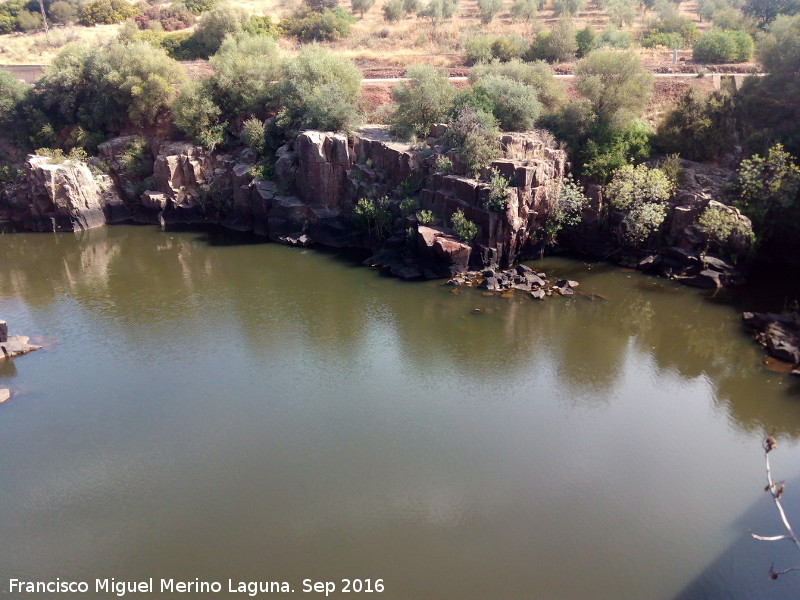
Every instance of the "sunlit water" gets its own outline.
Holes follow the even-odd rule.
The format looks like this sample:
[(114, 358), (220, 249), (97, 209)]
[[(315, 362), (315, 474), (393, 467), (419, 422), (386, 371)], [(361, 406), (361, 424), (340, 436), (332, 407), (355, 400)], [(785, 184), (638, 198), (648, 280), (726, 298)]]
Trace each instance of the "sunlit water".
[[(8, 580), (178, 579), (288, 581), (296, 593), (261, 597), (315, 598), (323, 594), (301, 593), (303, 580), (382, 579), (386, 590), (368, 597), (399, 599), (616, 599), (783, 598), (800, 588), (800, 573), (770, 582), (767, 569), (800, 565), (800, 556), (789, 543), (756, 543), (747, 532), (783, 533), (767, 494), (760, 441), (765, 432), (776, 432), (780, 445), (773, 458), (776, 477), (787, 480), (786, 505), (800, 527), (800, 390), (787, 376), (765, 371), (761, 352), (742, 331), (738, 311), (697, 291), (609, 266), (554, 259), (534, 265), (554, 276), (578, 279), (582, 294), (538, 302), (522, 296), (509, 299), (449, 289), (437, 282), (407, 284), (330, 254), (259, 243), (231, 243), (223, 237), (121, 226), (82, 235), (0, 235), (0, 315), (15, 333), (37, 336), (46, 349), (0, 365), (0, 384), (15, 394), (0, 411), (0, 598), (80, 597), (9, 593)], [(156, 592), (136, 598), (183, 597)], [(190, 598), (247, 597), (224, 593)]]

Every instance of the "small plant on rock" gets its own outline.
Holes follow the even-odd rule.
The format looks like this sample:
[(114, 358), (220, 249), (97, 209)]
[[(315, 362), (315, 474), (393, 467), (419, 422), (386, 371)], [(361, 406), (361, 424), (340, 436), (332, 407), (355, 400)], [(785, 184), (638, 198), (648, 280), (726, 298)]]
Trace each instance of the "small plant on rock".
[(367, 198), (363, 198), (358, 201), (354, 208), (354, 214), (357, 225), (361, 230), (366, 232), (369, 236), (380, 240), (385, 239), (391, 228), (392, 218), (388, 196), (384, 196), (379, 199)]
[(429, 226), (433, 224), (435, 220), (435, 216), (432, 211), (428, 210), (421, 210), (416, 213), (417, 223), (424, 226)]
[(498, 212), (502, 212), (506, 210), (508, 205), (508, 194), (509, 180), (502, 175), (497, 169), (492, 168), (489, 180), (489, 196), (485, 206), (489, 209)]
[(570, 174), (564, 179), (553, 210), (547, 221), (545, 228), (548, 243), (554, 244), (560, 232), (566, 229), (574, 229), (580, 225), (582, 211), (587, 207), (589, 202), (583, 191), (582, 187)]
[(453, 164), (452, 160), (448, 157), (443, 155), (437, 155), (434, 166), (436, 172), (440, 172), (446, 174), (450, 174), (453, 170)]
[(466, 243), (469, 243), (477, 234), (477, 225), (473, 222), (467, 219), (461, 209), (457, 209), (453, 214), (451, 218), (452, 227), (457, 238)]

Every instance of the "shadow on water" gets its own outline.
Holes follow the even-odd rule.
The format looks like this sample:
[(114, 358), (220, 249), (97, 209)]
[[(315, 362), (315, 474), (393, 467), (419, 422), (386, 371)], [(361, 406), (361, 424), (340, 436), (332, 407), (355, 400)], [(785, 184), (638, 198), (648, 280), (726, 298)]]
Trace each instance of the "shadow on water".
[[(800, 572), (791, 572), (771, 581), (769, 574), (771, 564), (777, 570), (800, 566), (800, 554), (789, 539), (776, 542), (757, 541), (749, 536), (750, 531), (766, 536), (780, 535), (785, 533), (777, 511), (769, 496), (754, 487), (753, 496), (758, 498), (742, 516), (731, 524), (731, 529), (737, 533), (736, 540), (708, 564), (673, 600), (740, 600), (744, 598), (758, 598), (762, 600), (781, 600), (796, 597), (800, 579)], [(800, 477), (795, 477), (788, 481), (782, 503), (794, 528), (800, 525)], [(687, 545), (693, 540), (686, 540)]]

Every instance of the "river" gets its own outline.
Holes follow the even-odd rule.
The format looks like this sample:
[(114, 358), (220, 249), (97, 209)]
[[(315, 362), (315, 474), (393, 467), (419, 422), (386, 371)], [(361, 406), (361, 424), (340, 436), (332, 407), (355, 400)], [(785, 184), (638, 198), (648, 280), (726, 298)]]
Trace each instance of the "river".
[[(738, 310), (702, 292), (611, 266), (555, 258), (530, 264), (554, 277), (577, 279), (581, 294), (538, 302), (522, 296), (503, 298), (429, 282), (409, 283), (390, 278), (339, 255), (199, 232), (164, 232), (150, 227), (118, 226), (77, 235), (17, 234), (0, 236), (0, 313), (13, 333), (35, 336), (45, 349), (0, 364), (0, 384), (15, 394), (0, 410), (0, 598), (111, 597), (100, 594), (11, 594), (8, 579), (89, 581), (102, 578), (133, 581), (164, 578), (223, 582), (219, 594), (130, 594), (137, 598), (248, 597), (227, 592), (228, 581), (287, 581), (295, 593), (259, 597), (322, 598), (324, 593), (303, 592), (303, 580), (336, 582), (335, 598), (366, 597), (417, 600), (786, 598), (800, 587), (800, 572), (770, 582), (767, 569), (800, 565), (800, 554), (788, 543), (756, 543), (747, 533), (782, 534), (776, 510), (766, 494), (761, 437), (774, 432), (780, 445), (772, 456), (775, 478), (787, 480), (786, 509), (800, 527), (800, 389), (797, 382), (762, 367), (763, 353), (742, 331)], [(341, 593), (342, 579), (382, 580), (383, 593)]]

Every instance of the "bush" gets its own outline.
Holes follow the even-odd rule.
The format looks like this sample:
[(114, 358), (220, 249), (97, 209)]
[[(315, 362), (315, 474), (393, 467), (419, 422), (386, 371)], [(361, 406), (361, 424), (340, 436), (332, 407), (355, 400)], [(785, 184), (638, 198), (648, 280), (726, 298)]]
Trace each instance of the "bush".
[(625, 24), (632, 26), (635, 20), (636, 14), (636, 8), (637, 2), (634, 0), (604, 0), (600, 2), (601, 8), (609, 15), (610, 21), (615, 27), (621, 27)]
[(615, 170), (627, 164), (642, 162), (650, 158), (652, 131), (645, 121), (633, 120), (623, 127), (618, 128), (594, 124), (590, 129), (590, 136), (580, 153), (582, 165), (582, 173), (600, 182), (606, 182)]
[(221, 4), (202, 15), (193, 36), (194, 40), (201, 49), (205, 57), (211, 56), (218, 51), (223, 41), (227, 35), (236, 35), (243, 31), (244, 26), (248, 19), (248, 14), (244, 9), (226, 4)]
[(328, 9), (318, 12), (305, 7), (295, 12), (291, 18), (287, 20), (285, 26), (289, 33), (295, 36), (302, 42), (334, 41), (349, 36), (351, 25), (356, 19), (339, 6), (332, 10)]
[(251, 149), (259, 157), (264, 154), (266, 147), (265, 126), (264, 122), (254, 117), (251, 117), (243, 122), (240, 137), (241, 141)]
[(492, 44), (497, 37), (484, 33), (474, 33), (465, 37), (462, 41), (462, 45), (464, 56), (464, 60), (467, 65), (474, 65), (481, 62), (487, 62), (491, 60), (492, 56)]
[(598, 49), (579, 61), (575, 68), (576, 86), (580, 93), (590, 101), (599, 122), (609, 124), (619, 124), (638, 116), (644, 109), (652, 92), (653, 76), (643, 65), (640, 57), (632, 51), (622, 51)]
[(213, 149), (224, 142), (226, 122), (219, 121), (222, 112), (212, 99), (206, 83), (190, 82), (183, 87), (180, 94), (173, 104), (172, 111), (174, 124), (194, 142), (209, 150)]
[(514, 0), (510, 10), (510, 14), (513, 21), (520, 21), (531, 22), (537, 18), (538, 8), (538, 0)]
[(491, 115), (468, 106), (461, 110), (455, 119), (450, 123), (445, 138), (446, 143), (457, 150), (462, 161), (466, 166), (470, 173), (477, 177), (481, 171), (500, 155), (501, 151), (499, 140), (500, 133), (496, 119)]
[(409, 67), (405, 74), (406, 81), (392, 88), (392, 98), (397, 107), (393, 119), (393, 128), (401, 135), (408, 137), (415, 135), (423, 138), (427, 136), (432, 124), (444, 121), (450, 109), (454, 94), (454, 90), (449, 83), (447, 75), (431, 66), (421, 65)]
[(43, 23), (42, 17), (40, 13), (22, 9), (17, 16), (17, 21), (19, 29), (25, 32), (32, 32), (42, 27)]
[(488, 24), (492, 21), (495, 15), (503, 9), (503, 0), (477, 0), (481, 23)]
[(516, 35), (498, 37), (491, 43), (491, 57), (502, 62), (507, 62), (514, 59), (519, 59), (525, 52), (527, 47), (527, 43), (523, 37)]
[(382, 8), (385, 21), (393, 22), (400, 21), (405, 16), (406, 12), (403, 4), (403, 0), (390, 0), (385, 2)]
[(307, 7), (313, 11), (318, 12), (322, 12), (326, 10), (333, 10), (339, 7), (339, 0), (303, 0), (303, 2)]
[(421, 210), (416, 213), (417, 222), (421, 225), (426, 226), (434, 225), (433, 224), (435, 221), (435, 216), (432, 211), (428, 210)]
[(18, 112), (22, 101), (25, 97), (28, 86), (20, 82), (10, 73), (4, 70), (0, 70), (0, 128), (7, 132), (9, 128), (16, 127), (19, 116)]
[(51, 22), (56, 25), (65, 25), (73, 23), (78, 19), (78, 6), (64, 0), (58, 0), (50, 5), (47, 11), (48, 17)]
[(427, 5), (417, 13), (418, 17), (430, 19), (433, 25), (435, 26), (442, 22), (451, 18), (457, 9), (457, 0), (429, 0)]
[(198, 16), (203, 13), (211, 10), (218, 4), (219, 0), (182, 0), (187, 9), (194, 15)]
[(567, 19), (561, 19), (555, 29), (551, 31), (545, 31), (538, 34), (523, 58), (528, 61), (544, 60), (550, 63), (556, 63), (570, 61), (576, 56), (577, 48), (574, 28), (571, 21)]
[(503, 63), (495, 60), (490, 62), (476, 65), (470, 71), (469, 77), (472, 84), (489, 75), (498, 75), (528, 85), (535, 90), (538, 98), (545, 110), (552, 111), (565, 102), (563, 87), (555, 78), (553, 68), (543, 61), (525, 62), (516, 59)]
[(453, 214), (451, 218), (452, 227), (457, 238), (463, 242), (468, 243), (477, 235), (477, 225), (473, 222), (467, 219), (461, 209), (457, 209)]
[(267, 15), (263, 16), (255, 15), (250, 15), (247, 21), (244, 25), (243, 30), (247, 35), (254, 36), (268, 36), (277, 39), (282, 31), (280, 25), (272, 21), (271, 17)]
[(354, 216), (357, 226), (361, 231), (366, 232), (369, 236), (379, 240), (385, 239), (389, 233), (392, 221), (392, 216), (390, 210), (390, 205), (388, 197), (384, 196), (377, 200), (370, 198), (363, 198), (358, 200), (354, 208)]
[(134, 19), (140, 29), (147, 29), (153, 21), (158, 22), (163, 30), (169, 32), (187, 28), (194, 24), (196, 19), (192, 13), (182, 4), (174, 4), (166, 6), (154, 6), (147, 9), (135, 16)]
[(374, 4), (376, 0), (352, 0), (352, 11), (360, 13), (362, 19), (364, 14), (370, 10)]
[(209, 60), (215, 71), (210, 83), (214, 101), (226, 114), (236, 115), (257, 114), (264, 113), (266, 109), (273, 101), (278, 81), (281, 75), (282, 59), (277, 42), (270, 36), (251, 36), (242, 35), (227, 37), (216, 54)]
[(569, 174), (563, 181), (551, 213), (546, 222), (545, 230), (548, 244), (554, 244), (560, 232), (565, 229), (569, 230), (577, 228), (581, 224), (583, 210), (588, 206), (589, 201), (583, 192), (582, 186)]
[(541, 105), (538, 100), (535, 88), (524, 83), (519, 82), (503, 76), (491, 74), (483, 77), (474, 84), (475, 93), (488, 99), (492, 107), (492, 113), (497, 120), (501, 128), (506, 131), (524, 131), (533, 129), (541, 111)]
[(122, 22), (136, 14), (137, 10), (125, 0), (92, 0), (82, 6), (80, 13), (80, 24), (87, 26), (103, 24), (113, 24)]
[(556, 15), (573, 17), (583, 10), (586, 4), (586, 0), (553, 0), (553, 9)]
[(313, 45), (302, 49), (296, 58), (285, 63), (281, 80), (278, 87), (278, 95), (283, 105), (278, 120), (281, 126), (290, 132), (303, 128), (350, 131), (357, 127), (361, 119), (358, 107), (362, 74), (352, 62), (321, 47)]
[(712, 16), (712, 21), (715, 27), (722, 30), (736, 30), (751, 31), (755, 29), (755, 23), (749, 18), (739, 9), (732, 6), (726, 6), (715, 11)]
[(734, 103), (730, 96), (721, 92), (715, 92), (705, 98), (697, 91), (690, 89), (681, 99), (675, 108), (667, 114), (657, 130), (656, 145), (662, 153), (678, 153), (689, 160), (698, 161), (707, 161), (717, 159), (733, 146), (735, 131)]
[(714, 244), (725, 251), (730, 245), (732, 239), (750, 237), (751, 232), (738, 217), (734, 211), (718, 205), (708, 205), (697, 220), (697, 228), (706, 239), (706, 249)]
[(597, 35), (594, 29), (591, 25), (587, 25), (575, 34), (577, 49), (576, 53), (578, 58), (583, 57), (596, 48)]
[(399, 207), (401, 216), (405, 218), (415, 213), (419, 210), (419, 200), (415, 197), (410, 196), (405, 198), (399, 203)]
[(752, 38), (745, 31), (726, 31), (711, 29), (703, 34), (696, 43), (693, 49), (693, 60), (700, 62), (721, 63), (746, 62), (752, 60), (754, 48)]
[(665, 205), (672, 194), (674, 186), (667, 176), (659, 169), (651, 169), (644, 165), (633, 166), (627, 164), (614, 172), (612, 180), (605, 190), (609, 202), (614, 209), (627, 213), (621, 224), (623, 240), (634, 247), (642, 244), (660, 228), (666, 217)]
[(434, 168), (436, 172), (447, 174), (451, 173), (453, 169), (453, 165), (452, 161), (449, 157), (442, 155), (437, 155), (434, 165)]
[(633, 39), (630, 32), (610, 27), (604, 30), (597, 39), (597, 48), (603, 48), (601, 47), (620, 49), (627, 49), (632, 47), (633, 43)]
[(8, 0), (0, 5), (0, 34), (9, 34), (20, 29), (18, 19), (19, 12), (28, 4), (25, 0)]
[(487, 209), (498, 212), (502, 212), (506, 210), (508, 205), (508, 194), (509, 180), (502, 175), (498, 170), (493, 168), (490, 173), (489, 182), (489, 196), (486, 205)]

